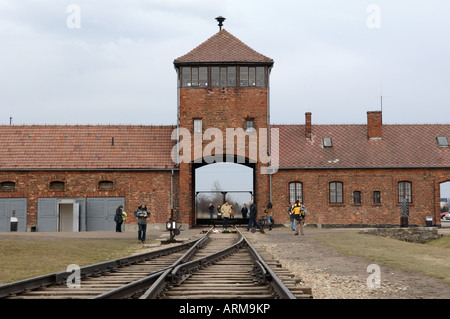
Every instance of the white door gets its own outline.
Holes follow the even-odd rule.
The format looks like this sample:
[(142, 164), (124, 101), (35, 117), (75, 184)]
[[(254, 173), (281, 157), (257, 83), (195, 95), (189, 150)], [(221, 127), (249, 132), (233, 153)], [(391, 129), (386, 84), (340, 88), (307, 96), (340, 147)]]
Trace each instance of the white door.
[(78, 203), (74, 203), (73, 206), (73, 232), (78, 232), (79, 230), (79, 216), (80, 204)]

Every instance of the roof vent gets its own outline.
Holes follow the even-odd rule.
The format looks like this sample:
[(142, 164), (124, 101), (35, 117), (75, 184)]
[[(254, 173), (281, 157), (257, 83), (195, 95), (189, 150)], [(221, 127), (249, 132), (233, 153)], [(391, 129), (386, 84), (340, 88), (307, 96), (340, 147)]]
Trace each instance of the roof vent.
[(221, 16), (220, 16), (216, 18), (215, 18), (219, 23), (218, 25), (220, 30), (222, 30), (223, 22), (227, 19)]

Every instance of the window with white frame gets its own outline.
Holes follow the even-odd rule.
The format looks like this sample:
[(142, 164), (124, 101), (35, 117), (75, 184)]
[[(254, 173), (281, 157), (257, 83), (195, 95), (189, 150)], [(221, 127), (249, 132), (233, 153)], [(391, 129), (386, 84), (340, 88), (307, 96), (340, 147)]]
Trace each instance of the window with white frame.
[(301, 202), (303, 202), (302, 189), (302, 183), (300, 182), (292, 182), (290, 183), (289, 184), (289, 196), (290, 202), (295, 202), (298, 200)]

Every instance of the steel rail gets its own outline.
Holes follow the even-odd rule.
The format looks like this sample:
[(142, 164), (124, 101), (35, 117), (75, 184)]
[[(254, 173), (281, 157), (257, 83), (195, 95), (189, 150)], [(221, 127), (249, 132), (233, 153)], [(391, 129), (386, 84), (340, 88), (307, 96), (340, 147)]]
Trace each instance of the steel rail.
[(187, 261), (187, 260), (191, 259), (193, 255), (195, 255), (196, 251), (202, 247), (208, 239), (208, 237), (212, 229), (212, 227), (205, 235), (196, 240), (196, 241), (192, 247), (176, 261), (171, 265), (167, 267), (161, 269), (148, 274), (147, 276), (143, 278), (120, 287), (109, 291), (94, 297), (90, 299), (124, 299), (129, 298), (139, 292), (147, 289), (153, 285), (165, 272), (170, 271), (176, 266)]
[[(116, 271), (119, 268), (167, 255), (189, 248), (195, 245), (202, 238), (199, 238), (182, 244), (132, 256), (125, 257), (109, 261), (86, 266), (80, 268), (81, 279), (100, 275), (104, 273)], [(62, 271), (45, 275), (5, 284), (0, 286), (0, 299), (13, 295), (19, 294), (23, 292), (56, 284), (64, 284), (72, 273), (67, 271)]]
[(265, 261), (249, 241), (242, 234), (239, 229), (238, 231), (245, 240), (248, 250), (255, 260), (255, 262), (258, 266), (264, 268), (261, 269), (262, 273), (262, 278), (267, 281), (276, 293), (280, 299), (297, 299), (293, 294), (286, 286), (283, 282), (275, 273)]
[(246, 247), (253, 258), (255, 263), (255, 267), (260, 276), (260, 283), (263, 284), (268, 283), (272, 289), (280, 299), (296, 299), (292, 292), (286, 286), (265, 261), (262, 257), (239, 230), (236, 228), (241, 238), (238, 242), (218, 252), (209, 255), (202, 258), (181, 264), (173, 268), (173, 270), (167, 269), (139, 299), (156, 299), (169, 284), (178, 284), (186, 278), (191, 273), (228, 256), (238, 250), (242, 248)]
[(226, 257), (231, 254), (238, 250), (243, 246), (244, 240), (243, 236), (241, 234), (241, 239), (236, 243), (228, 247), (217, 252), (204, 257), (187, 262), (182, 264), (176, 265), (171, 269), (166, 270), (158, 279), (139, 299), (156, 299), (169, 283), (175, 284), (180, 282), (186, 274), (204, 267), (216, 261)]

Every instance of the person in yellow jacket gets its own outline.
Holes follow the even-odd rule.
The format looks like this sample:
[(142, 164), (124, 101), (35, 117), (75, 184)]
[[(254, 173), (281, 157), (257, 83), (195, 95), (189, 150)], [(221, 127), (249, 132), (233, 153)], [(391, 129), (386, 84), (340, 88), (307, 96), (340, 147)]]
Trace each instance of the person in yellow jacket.
[(304, 235), (303, 226), (304, 226), (305, 212), (305, 207), (297, 200), (292, 211), (294, 216), (294, 218), (296, 225), (295, 230), (295, 234), (293, 235), (298, 235), (300, 230), (301, 235)]
[(125, 232), (125, 222), (127, 215), (128, 214), (124, 211), (122, 213), (123, 225), (123, 229)]
[(221, 210), (223, 221), (223, 228), (227, 230), (228, 220), (230, 218), (232, 211), (232, 209), (227, 200), (225, 203), (225, 204), (222, 205)]

